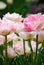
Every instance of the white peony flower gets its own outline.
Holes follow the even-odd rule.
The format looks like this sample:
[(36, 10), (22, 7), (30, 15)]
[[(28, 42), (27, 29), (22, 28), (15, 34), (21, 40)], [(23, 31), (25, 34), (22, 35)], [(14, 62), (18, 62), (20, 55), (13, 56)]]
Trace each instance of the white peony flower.
[(15, 22), (21, 22), (23, 20), (22, 16), (16, 13), (11, 13), (13, 14), (8, 13), (4, 15), (3, 19), (6, 19), (11, 20)]
[(9, 4), (12, 4), (13, 2), (13, 0), (7, 0), (8, 5)]
[(7, 5), (5, 5), (7, 4), (1, 1), (0, 2), (0, 10), (1, 10), (5, 9)]

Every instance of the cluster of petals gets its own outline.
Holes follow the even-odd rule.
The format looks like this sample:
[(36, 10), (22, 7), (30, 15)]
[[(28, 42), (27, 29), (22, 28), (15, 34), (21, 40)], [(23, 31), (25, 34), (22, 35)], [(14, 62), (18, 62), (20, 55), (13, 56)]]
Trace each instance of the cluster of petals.
[(21, 22), (23, 20), (22, 15), (20, 15), (16, 13), (11, 13), (13, 14), (8, 13), (4, 15), (3, 19), (11, 20), (15, 22)]
[[(18, 41), (13, 43), (13, 47), (8, 47), (7, 50), (7, 54), (9, 58), (13, 58), (17, 56), (20, 55), (24, 55), (24, 50), (23, 45), (23, 41)], [(26, 41), (25, 44), (25, 51), (26, 55), (30, 54), (31, 53), (30, 48), (28, 45), (28, 41)], [(36, 42), (35, 41), (31, 41), (32, 49), (33, 49), (33, 53), (37, 52), (36, 51)], [(40, 44), (39, 44), (38, 47), (39, 50), (42, 45)], [(5, 55), (5, 51), (3, 51), (3, 55)], [(18, 54), (19, 55), (17, 55), (17, 54)]]
[[(20, 55), (24, 55), (24, 50), (23, 45), (23, 41), (17, 41), (17, 43), (15, 42), (13, 43), (13, 47), (15, 51), (16, 52)], [(25, 41), (25, 52), (26, 54), (30, 54), (31, 53), (30, 48), (28, 44), (28, 41)], [(35, 41), (31, 41), (31, 45), (32, 45), (33, 52), (36, 52), (36, 42)], [(41, 47), (41, 44), (39, 44), (38, 49)]]
[(14, 22), (12, 22), (8, 20), (0, 20), (0, 35), (6, 35), (10, 33), (11, 32), (15, 32), (16, 29), (15, 28)]
[(44, 15), (43, 15), (40, 13), (36, 14), (31, 14), (27, 17), (24, 19), (24, 29), (29, 32), (35, 31), (39, 31), (43, 26), (44, 28)]
[(39, 42), (43, 42), (44, 40), (44, 14), (39, 13), (37, 14), (31, 14), (27, 17), (24, 19), (24, 27), (25, 31), (31, 34), (35, 34), (34, 35), (38, 34), (38, 40)]
[[(36, 52), (36, 41), (34, 41), (32, 38), (34, 38), (35, 35), (35, 33), (38, 33), (38, 40), (39, 42), (44, 42), (44, 14), (38, 13), (38, 14), (31, 14), (28, 17), (24, 18), (24, 21), (22, 22), (23, 19), (22, 16), (16, 13), (12, 13), (11, 15), (10, 13), (5, 14), (2, 19), (0, 19), (0, 46), (2, 44), (5, 42), (5, 37), (4, 36), (7, 35), (7, 44), (8, 42), (13, 41), (13, 46), (12, 47), (7, 47), (7, 54), (8, 54), (8, 57), (12, 58), (18, 55), (16, 53), (18, 53), (19, 55), (23, 55), (24, 54), (24, 48), (23, 48), (23, 39), (25, 39), (25, 51), (27, 55), (28, 53), (30, 54), (31, 52), (29, 46), (28, 46), (28, 41), (27, 40), (32, 39), (31, 41), (32, 49), (33, 49), (33, 52)], [(41, 44), (38, 45), (38, 50), (41, 47)], [(18, 39), (20, 39), (20, 41)], [(33, 33), (33, 32), (35, 32)], [(34, 34), (32, 35), (32, 34)], [(12, 51), (10, 52), (10, 51)], [(35, 38), (36, 39), (36, 38)], [(32, 40), (33, 40), (33, 41)]]

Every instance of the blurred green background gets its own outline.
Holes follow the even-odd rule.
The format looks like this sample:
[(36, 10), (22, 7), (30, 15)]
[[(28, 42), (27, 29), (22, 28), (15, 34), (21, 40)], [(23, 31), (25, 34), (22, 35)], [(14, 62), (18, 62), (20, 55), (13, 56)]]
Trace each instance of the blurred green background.
[[(43, 5), (44, 7), (44, 3), (42, 2), (40, 1), (42, 0), (13, 0), (13, 2), (12, 3), (8, 3), (7, 0), (0, 0), (0, 1), (5, 3), (7, 5), (6, 8), (2, 9), (0, 9), (0, 17), (1, 17), (8, 12), (12, 13), (15, 12), (20, 14), (24, 17), (28, 14), (32, 13), (43, 12), (44, 14), (44, 9), (40, 6)], [(9, 1), (10, 0), (8, 0), (8, 1)]]

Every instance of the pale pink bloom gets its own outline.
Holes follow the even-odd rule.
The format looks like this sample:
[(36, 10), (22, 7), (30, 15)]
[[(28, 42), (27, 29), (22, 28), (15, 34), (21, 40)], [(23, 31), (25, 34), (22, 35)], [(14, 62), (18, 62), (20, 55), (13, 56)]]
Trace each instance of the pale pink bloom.
[(23, 42), (19, 41), (15, 43), (14, 42), (13, 47), (18, 54), (23, 55), (24, 53), (23, 46)]
[(34, 36), (28, 33), (30, 32), (23, 31), (22, 31), (18, 33), (20, 37), (26, 40), (34, 38), (32, 37)]
[(40, 30), (42, 26), (44, 26), (43, 22), (44, 22), (42, 19), (42, 14), (40, 13), (38, 14), (31, 14), (27, 17), (24, 19), (24, 29), (29, 32), (35, 31), (33, 32)]
[[(36, 52), (36, 42), (35, 41), (31, 41), (32, 50), (33, 50), (33, 52)], [(31, 50), (29, 50), (30, 48), (28, 44), (28, 41), (24, 43), (26, 43), (26, 51), (28, 51), (28, 53), (31, 53)], [(29, 49), (27, 49), (28, 47)], [(29, 51), (28, 50), (29, 50)]]
[(11, 32), (15, 32), (15, 27), (13, 22), (6, 20), (0, 20), (1, 21), (0, 26), (0, 34), (2, 35), (6, 35)]
[[(31, 44), (33, 52), (36, 52), (36, 42), (35, 41), (31, 41)], [(38, 49), (43, 45), (39, 44), (38, 44)], [(32, 52), (30, 51), (26, 50), (30, 53)], [(28, 44), (28, 40), (26, 43)], [(29, 49), (31, 48), (29, 47), (28, 45)], [(27, 49), (27, 48), (26, 47), (26, 49)]]
[(12, 34), (7, 35), (7, 41), (9, 42), (14, 40), (15, 42), (18, 38), (18, 36), (14, 33), (10, 33)]
[(40, 21), (43, 23), (43, 27), (42, 25), (41, 29), (44, 29), (44, 13), (41, 17)]
[(4, 44), (5, 40), (5, 37), (1, 35), (0, 36), (0, 45)]
[(3, 19), (6, 19), (11, 20), (15, 22), (21, 22), (23, 20), (22, 16), (16, 13), (11, 13), (13, 14), (8, 13), (4, 15)]
[[(36, 42), (35, 41), (31, 41), (31, 45), (32, 45), (33, 52), (36, 52)], [(40, 49), (42, 45), (43, 44), (38, 44), (38, 49)]]
[[(33, 52), (36, 52), (36, 42), (35, 41), (31, 41), (31, 45), (32, 45)], [(38, 49), (40, 49), (42, 45), (43, 44), (38, 44)]]
[(44, 40), (44, 30), (42, 31), (40, 31), (38, 35), (38, 40), (39, 42), (43, 42)]
[(7, 20), (5, 20), (7, 24), (11, 31), (11, 32), (15, 32), (16, 30), (15, 23), (11, 21), (6, 19)]
[[(18, 54), (20, 55), (24, 55), (24, 53), (23, 42), (21, 41), (19, 41), (15, 43), (14, 42), (13, 47)], [(29, 54), (31, 53), (30, 50), (30, 49), (28, 45), (28, 42), (26, 40), (25, 44), (26, 42), (25, 46), (25, 50), (26, 54), (30, 53)]]
[(15, 23), (16, 33), (20, 33), (19, 32), (24, 30), (24, 24), (21, 22), (16, 23), (18, 22)]
[[(13, 44), (13, 49), (14, 47), (15, 51), (21, 55), (25, 54), (24, 53), (23, 42), (24, 41), (19, 41)], [(25, 50), (26, 54), (30, 53), (29, 54), (31, 53), (30, 47), (28, 45), (28, 41), (25, 41)], [(31, 41), (31, 45), (32, 45), (33, 52), (36, 52), (36, 42), (35, 41)], [(40, 43), (38, 46), (38, 50), (41, 46), (41, 45)]]
[[(35, 41), (31, 41), (31, 44), (33, 52), (36, 52), (36, 42)], [(42, 45), (40, 44), (38, 44), (38, 48), (39, 50)], [(26, 44), (28, 44), (28, 40), (27, 42), (25, 42), (27, 47), (29, 48), (30, 50), (30, 47)], [(26, 50), (30, 53), (32, 52), (27, 50), (29, 49), (26, 48)], [(27, 52), (26, 51), (26, 53), (27, 53)]]
[[(42, 22), (44, 22), (44, 15), (43, 13), (40, 19)], [(43, 24), (44, 24), (44, 23), (43, 23)]]
[(1, 35), (5, 35), (9, 33), (10, 32), (10, 28), (8, 27), (7, 23), (2, 20), (0, 21), (2, 21), (0, 25), (0, 33)]
[(7, 49), (7, 54), (9, 58), (13, 58), (17, 56), (17, 55), (12, 47), (8, 48)]

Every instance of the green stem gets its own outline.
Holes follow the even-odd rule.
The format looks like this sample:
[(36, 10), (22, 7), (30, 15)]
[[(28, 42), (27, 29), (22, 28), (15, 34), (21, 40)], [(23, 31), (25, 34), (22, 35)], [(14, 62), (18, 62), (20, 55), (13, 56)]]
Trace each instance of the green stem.
[(42, 47), (44, 50), (44, 40), (42, 43)]
[(2, 44), (0, 47), (0, 54), (3, 55), (3, 48), (2, 50), (3, 46)]
[(7, 36), (5, 36), (5, 47), (6, 57), (7, 59)]
[(25, 48), (25, 40), (23, 38), (23, 42), (24, 54), (26, 57)]
[(37, 55), (38, 47), (38, 35), (36, 35), (36, 53)]
[(31, 40), (28, 40), (28, 44), (31, 51), (31, 64), (33, 64), (33, 51), (31, 43)]
[(7, 62), (8, 64), (7, 55), (7, 35), (5, 35), (5, 44), (4, 42), (5, 51), (4, 62), (5, 60), (4, 65), (8, 65)]
[(33, 53), (32, 45), (31, 44), (31, 40), (28, 40), (28, 44), (32, 53)]
[(42, 42), (42, 46), (44, 49), (44, 42)]
[(38, 47), (38, 35), (36, 35), (36, 51), (34, 60), (36, 64), (37, 55)]

